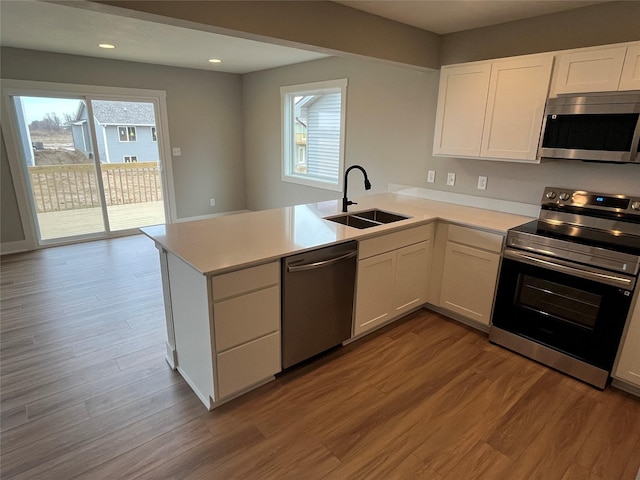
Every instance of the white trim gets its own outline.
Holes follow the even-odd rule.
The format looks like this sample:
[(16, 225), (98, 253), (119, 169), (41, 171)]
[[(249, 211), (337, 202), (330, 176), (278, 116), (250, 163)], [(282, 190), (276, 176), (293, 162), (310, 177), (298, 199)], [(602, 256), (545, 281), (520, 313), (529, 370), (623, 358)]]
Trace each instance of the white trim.
[(507, 213), (537, 218), (539, 214), (540, 206), (485, 197), (476, 196), (452, 192), (448, 192), (398, 184), (388, 184), (388, 191), (397, 194), (411, 196), (437, 201), (486, 209)]
[(19, 162), (21, 157), (16, 144), (18, 136), (13, 110), (9, 106), (12, 96), (39, 96), (84, 99), (88, 101), (99, 99), (122, 101), (122, 97), (153, 103), (155, 111), (158, 142), (159, 164), (164, 173), (162, 176), (165, 200), (164, 204), (166, 222), (170, 223), (177, 217), (170, 147), (166, 101), (166, 91), (156, 90), (88, 85), (43, 82), (24, 80), (2, 79), (2, 123), (8, 127), (8, 134), (5, 134), (5, 141), (11, 173), (14, 181), (18, 206), (28, 250), (39, 248), (35, 219), (32, 209), (24, 172)]
[[(280, 87), (281, 97), (281, 181), (335, 191), (342, 191), (343, 187), (344, 161), (345, 154), (347, 94), (348, 78), (338, 79), (302, 84), (284, 86)], [(341, 95), (340, 130), (340, 137), (337, 182), (333, 182), (293, 173), (295, 150), (295, 146), (292, 141), (295, 137), (295, 126), (293, 120), (292, 103), (289, 99), (291, 94), (310, 95), (324, 93), (328, 90), (340, 91)]]

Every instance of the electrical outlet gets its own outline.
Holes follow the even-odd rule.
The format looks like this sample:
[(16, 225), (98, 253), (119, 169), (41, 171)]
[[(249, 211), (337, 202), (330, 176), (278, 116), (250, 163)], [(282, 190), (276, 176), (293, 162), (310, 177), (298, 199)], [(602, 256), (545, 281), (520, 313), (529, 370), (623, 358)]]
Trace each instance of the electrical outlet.
[(435, 176), (436, 172), (433, 170), (429, 170), (427, 179), (428, 183), (434, 183), (435, 181)]
[(455, 185), (455, 173), (453, 173), (449, 172), (447, 175), (447, 184), (448, 186), (452, 186)]
[(172, 155), (175, 156), (181, 156), (181, 151), (180, 147), (173, 147), (172, 150)]
[(210, 201), (210, 206), (213, 207), (214, 207), (216, 203), (214, 198), (211, 198)]
[(477, 189), (482, 190), (486, 190), (487, 184), (487, 177), (485, 176), (479, 176), (478, 179)]

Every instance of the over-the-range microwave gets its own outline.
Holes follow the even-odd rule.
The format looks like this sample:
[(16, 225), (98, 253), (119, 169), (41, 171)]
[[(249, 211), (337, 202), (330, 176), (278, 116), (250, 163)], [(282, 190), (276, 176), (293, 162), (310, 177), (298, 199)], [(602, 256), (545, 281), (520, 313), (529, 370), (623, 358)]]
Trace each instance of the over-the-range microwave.
[(542, 129), (542, 136), (538, 152), (540, 158), (581, 160), (588, 161), (626, 163), (640, 163), (640, 91), (630, 93), (618, 93), (562, 96), (547, 100)]

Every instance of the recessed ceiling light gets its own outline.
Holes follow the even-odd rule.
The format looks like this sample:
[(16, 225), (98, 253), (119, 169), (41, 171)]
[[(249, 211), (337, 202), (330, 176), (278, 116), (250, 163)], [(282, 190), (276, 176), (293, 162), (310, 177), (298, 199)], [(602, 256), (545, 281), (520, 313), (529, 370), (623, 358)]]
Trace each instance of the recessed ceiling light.
[(116, 48), (115, 45), (106, 43), (105, 43), (98, 44), (99, 47), (105, 49), (112, 49)]
[(207, 60), (211, 63), (217, 64), (222, 62), (222, 60), (220, 59), (214, 58), (210, 58), (212, 59)]

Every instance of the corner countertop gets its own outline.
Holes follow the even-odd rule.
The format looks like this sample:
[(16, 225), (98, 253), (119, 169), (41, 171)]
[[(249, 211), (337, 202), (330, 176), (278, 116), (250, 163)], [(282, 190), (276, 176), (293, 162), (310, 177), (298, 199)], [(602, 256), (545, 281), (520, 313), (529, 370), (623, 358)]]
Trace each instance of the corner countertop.
[(355, 199), (359, 204), (350, 207), (349, 212), (355, 212), (375, 208), (409, 216), (409, 219), (362, 230), (329, 221), (325, 217), (340, 214), (341, 200), (336, 200), (225, 216), (209, 219), (146, 227), (140, 230), (160, 246), (183, 260), (204, 275), (213, 275), (277, 259), (293, 254), (350, 240), (360, 240), (397, 230), (441, 220), (503, 234), (509, 229), (534, 219), (529, 217), (392, 193), (385, 193), (365, 196)]

